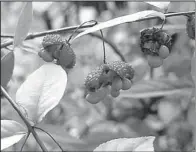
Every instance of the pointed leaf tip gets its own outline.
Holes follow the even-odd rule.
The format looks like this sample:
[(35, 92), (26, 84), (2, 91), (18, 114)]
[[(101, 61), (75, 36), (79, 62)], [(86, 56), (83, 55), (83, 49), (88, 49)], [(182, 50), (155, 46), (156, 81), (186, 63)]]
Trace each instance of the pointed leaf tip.
[(21, 45), (22, 43), (25, 39), (28, 34), (28, 33), (30, 29), (33, 17), (33, 13), (32, 2), (26, 2), (22, 10), (16, 27), (14, 39), (14, 47)]

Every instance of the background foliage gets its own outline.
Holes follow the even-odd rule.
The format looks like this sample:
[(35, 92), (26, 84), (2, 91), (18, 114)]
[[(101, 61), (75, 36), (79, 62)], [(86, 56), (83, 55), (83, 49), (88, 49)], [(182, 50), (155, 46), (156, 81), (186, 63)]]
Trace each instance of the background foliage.
[[(104, 29), (104, 37), (112, 41), (125, 57), (128, 62), (132, 63), (136, 72), (134, 83), (137, 84), (133, 93), (127, 91), (121, 94), (118, 98), (114, 99), (109, 96), (102, 102), (95, 105), (89, 104), (84, 98), (85, 94), (84, 89), (84, 79), (90, 71), (98, 65), (102, 63), (103, 58), (102, 45), (102, 41), (90, 36), (84, 36), (74, 42), (72, 46), (77, 56), (77, 63), (74, 69), (70, 70), (68, 74), (68, 84), (64, 96), (59, 105), (49, 112), (45, 119), (39, 125), (51, 134), (62, 146), (65, 150), (92, 150), (100, 144), (109, 140), (122, 137), (157, 136), (154, 146), (156, 151), (163, 150), (176, 150), (187, 151), (193, 149), (193, 135), (191, 125), (194, 119), (191, 113), (190, 104), (190, 90), (192, 83), (190, 72), (191, 57), (195, 48), (195, 42), (189, 39), (185, 31), (186, 17), (180, 16), (167, 19), (164, 28), (169, 34), (174, 34), (176, 40), (173, 46), (172, 53), (164, 62), (163, 66), (156, 69), (150, 74), (150, 69), (144, 57), (141, 52), (139, 43), (140, 31), (144, 28), (160, 25), (161, 21), (157, 19), (128, 24), (123, 24), (110, 28)], [(100, 21), (105, 21), (120, 16), (151, 9), (156, 10), (154, 6), (141, 2), (63, 2), (53, 3), (47, 6), (47, 3), (42, 3), (36, 2), (34, 6), (35, 7), (34, 16), (30, 32), (36, 32), (76, 25), (88, 20), (93, 19)], [(15, 65), (13, 75), (8, 85), (7, 89), (11, 96), (15, 99), (15, 94), (20, 85), (23, 83), (27, 76), (43, 64), (43, 61), (31, 51), (40, 49), (41, 45), (42, 37), (31, 40), (25, 41), (23, 47), (15, 51)], [(13, 35), (22, 6), (22, 2), (1, 2), (1, 32), (4, 34), (9, 34)], [(10, 119), (15, 120), (23, 124), (19, 117), (6, 100), (7, 99), (1, 98), (1, 119)], [(195, 9), (195, 2), (172, 2), (167, 12), (175, 10), (175, 12), (184, 11), (191, 11)], [(39, 135), (50, 150), (58, 150), (55, 144), (44, 134), (40, 132)], [(107, 61), (121, 60), (108, 45), (106, 45)], [(33, 151), (40, 150), (34, 139), (30, 137), (24, 149)], [(9, 151), (13, 150), (15, 151), (19, 150), (24, 140), (20, 140), (22, 141), (7, 149)], [(178, 88), (179, 93), (171, 93)], [(67, 37), (70, 33), (61, 33)], [(151, 95), (157, 92), (161, 94)], [(3, 43), (6, 39), (1, 39)]]

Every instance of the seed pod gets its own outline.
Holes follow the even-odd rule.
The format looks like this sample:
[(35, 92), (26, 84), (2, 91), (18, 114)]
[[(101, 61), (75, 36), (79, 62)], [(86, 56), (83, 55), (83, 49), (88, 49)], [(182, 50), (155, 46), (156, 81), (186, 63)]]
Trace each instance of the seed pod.
[(152, 28), (150, 29), (145, 29), (141, 31), (140, 44), (141, 49), (144, 54), (147, 55), (158, 56), (158, 51), (160, 47), (160, 44), (157, 43), (154, 38), (154, 33), (158, 31), (157, 30), (156, 28)]
[(123, 78), (122, 83), (122, 90), (127, 90), (131, 88), (131, 84), (132, 84), (130, 80), (126, 78)]
[(58, 50), (58, 48), (62, 45), (60, 44), (55, 44), (47, 46), (43, 49), (48, 52), (53, 53)]
[(91, 93), (87, 94), (86, 99), (87, 101), (93, 104), (95, 104), (99, 102), (105, 98), (107, 96), (108, 92), (108, 88), (104, 87), (102, 88), (101, 88), (95, 92), (89, 92)]
[(38, 54), (44, 61), (48, 62), (52, 62), (54, 59), (50, 53), (44, 50), (45, 51), (38, 52)]
[(59, 59), (60, 57), (60, 50), (57, 50), (52, 53), (52, 54), (55, 59)]
[(108, 69), (107, 71), (104, 67), (102, 75), (100, 77), (100, 81), (104, 87), (105, 86), (111, 85), (114, 78), (114, 77), (118, 76), (117, 73), (112, 70)]
[(191, 39), (195, 39), (195, 16), (191, 15), (187, 15), (188, 18), (187, 19), (186, 30), (188, 35)]
[(163, 59), (162, 58), (158, 56), (153, 56), (149, 55), (148, 54), (147, 59), (149, 66), (153, 67), (151, 68), (156, 68), (162, 65), (163, 63)]
[(163, 45), (164, 45), (168, 47), (169, 51), (170, 52), (172, 45), (172, 39), (170, 35), (169, 35), (161, 29), (157, 28), (154, 28), (154, 27), (150, 29), (146, 29), (141, 32), (141, 36), (140, 39), (141, 41), (140, 46), (143, 53), (147, 55), (155, 56), (159, 56), (159, 50), (162, 44)]
[(167, 58), (168, 57), (170, 53), (168, 48), (164, 45), (162, 45), (159, 50), (159, 56), (163, 59)]
[(59, 64), (64, 67), (69, 68), (69, 69), (74, 67), (76, 62), (76, 57), (74, 52), (68, 43), (64, 43), (61, 50), (60, 51)]
[(124, 78), (126, 76), (130, 78), (131, 79), (132, 79), (134, 75), (134, 71), (132, 67), (128, 63), (121, 61), (114, 61), (112, 62), (107, 64), (110, 70), (111, 70), (117, 73), (118, 76), (119, 74), (120, 78)]
[(122, 81), (120, 77), (118, 76), (114, 78), (112, 82), (111, 89), (114, 90), (121, 90), (122, 88)]
[(42, 44), (42, 46), (45, 48), (52, 45), (60, 45), (66, 42), (66, 40), (62, 38), (59, 34), (50, 34), (46, 35), (43, 39)]
[(119, 90), (115, 90), (111, 89), (111, 96), (115, 98), (119, 96), (120, 95), (120, 91)]
[(96, 90), (100, 88), (103, 83), (101, 82), (105, 79), (101, 78), (103, 79), (100, 79), (103, 73), (103, 69), (104, 65), (102, 65), (98, 67), (93, 70), (89, 73), (85, 79), (84, 85), (85, 83), (85, 89), (86, 87), (87, 91), (91, 92), (95, 92)]
[(76, 57), (74, 52), (70, 46), (70, 45), (65, 38), (64, 40), (60, 35), (56, 34), (49, 34), (51, 35), (46, 35), (43, 40), (42, 45), (47, 52), (51, 52), (53, 57), (56, 59), (57, 59), (57, 63), (61, 65), (61, 66), (69, 69), (74, 67), (76, 63)]

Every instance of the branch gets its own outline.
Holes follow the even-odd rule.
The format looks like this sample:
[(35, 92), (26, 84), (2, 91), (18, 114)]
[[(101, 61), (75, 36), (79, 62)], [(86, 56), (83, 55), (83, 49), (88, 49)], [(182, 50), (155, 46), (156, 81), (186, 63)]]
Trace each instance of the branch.
[(47, 134), (57, 145), (62, 151), (63, 152), (65, 152), (58, 142), (55, 140), (53, 136), (43, 129), (35, 126), (33, 128), (40, 130)]
[[(65, 32), (71, 31), (76, 29), (79, 26), (70, 26), (72, 27), (68, 27), (52, 30), (42, 32), (38, 32), (33, 34), (33, 33), (28, 35), (26, 38), (26, 40), (32, 39), (38, 37), (44, 36), (48, 34), (53, 34)], [(186, 12), (182, 12), (174, 13), (169, 13), (165, 14), (166, 19), (168, 17), (178, 16), (190, 14), (195, 14), (195, 11), (190, 11)], [(11, 41), (1, 44), (1, 48), (4, 48), (5, 47), (13, 44), (13, 40), (9, 40)], [(148, 20), (157, 18), (159, 17), (154, 16), (152, 17), (147, 17), (139, 20), (136, 22), (141, 21)], [(80, 29), (85, 28), (91, 27), (95, 25), (96, 24), (88, 24), (90, 25), (85, 25), (81, 27), (80, 28)]]
[(7, 35), (1, 34), (1, 38), (13, 38), (13, 35)]
[[(95, 33), (91, 33), (87, 34), (93, 37), (95, 37), (102, 40), (110, 46), (114, 51), (121, 59), (122, 61), (126, 62), (126, 61), (122, 53), (121, 52), (112, 42), (105, 38)], [(14, 38), (14, 36), (12, 35), (1, 35), (4, 37)], [(77, 31), (78, 34), (80, 31)], [(68, 31), (69, 33), (72, 31)]]
[(33, 135), (35, 139), (40, 146), (43, 151), (46, 152), (47, 152), (47, 150), (45, 146), (42, 141), (41, 141), (39, 137), (31, 125), (21, 112), (18, 107), (18, 106), (15, 101), (11, 98), (4, 88), (1, 86), (1, 91), (2, 93), (12, 106), (17, 112), (26, 125), (28, 129)]
[[(66, 32), (75, 30), (78, 26), (70, 26), (72, 27), (67, 27), (53, 30), (43, 31), (45, 32), (40, 32), (32, 33), (27, 36), (25, 40), (33, 39), (35, 38), (44, 36), (48, 34), (54, 34)], [(5, 47), (13, 44), (13, 40), (9, 40), (11, 41), (6, 42), (2, 44), (1, 43), (1, 48), (4, 48)], [(85, 25), (79, 28), (81, 29), (91, 27), (95, 25), (96, 24), (88, 24), (90, 25)]]
[(25, 145), (30, 134), (30, 132), (27, 133), (29, 134), (27, 134), (24, 142), (22, 146), (20, 151), (22, 152), (24, 145)]

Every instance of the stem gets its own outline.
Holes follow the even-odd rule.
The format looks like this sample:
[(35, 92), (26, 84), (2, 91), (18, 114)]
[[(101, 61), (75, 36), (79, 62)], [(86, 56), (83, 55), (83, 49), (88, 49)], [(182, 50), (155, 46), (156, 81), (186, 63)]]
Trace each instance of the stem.
[(70, 41), (73, 36), (78, 30), (80, 28), (85, 24), (93, 21), (94, 23), (95, 21), (94, 25), (98, 24), (97, 23), (97, 21), (92, 20), (88, 21), (87, 21), (78, 26), (70, 36), (68, 40), (69, 43)]
[(103, 40), (103, 41), (109, 45), (110, 45), (110, 46), (114, 51), (121, 59), (122, 61), (126, 62), (126, 60), (120, 50), (109, 40), (97, 34), (93, 33), (89, 33), (89, 35)]
[(1, 34), (1, 38), (13, 38), (13, 36), (11, 35), (5, 35)]
[(25, 145), (30, 134), (30, 132), (28, 132), (28, 133), (22, 146), (20, 151), (22, 152), (24, 145)]
[(161, 28), (161, 31), (164, 25), (166, 20), (164, 18), (164, 22), (163, 20), (160, 30)]
[(35, 139), (40, 146), (43, 151), (46, 152), (47, 152), (47, 150), (45, 146), (41, 140), (40, 139), (36, 132), (35, 132), (33, 128), (26, 118), (24, 116), (19, 109), (17, 104), (16, 103), (9, 95), (3, 87), (1, 85), (1, 91), (2, 93), (12, 106), (17, 112), (26, 125), (29, 131), (30, 132), (32, 133)]
[[(28, 35), (25, 40), (34, 39), (34, 38), (44, 36), (48, 34), (53, 34), (65, 32), (71, 31), (76, 29), (77, 28), (79, 27), (77, 26), (70, 26), (72, 27), (61, 28), (59, 29), (46, 31), (42, 32), (38, 32), (33, 34), (33, 33)], [(165, 14), (166, 19), (167, 17), (178, 16), (190, 14), (195, 14), (195, 11), (190, 11), (186, 12), (182, 12), (174, 13), (169, 13)], [(1, 48), (4, 48), (5, 47), (13, 44), (13, 40), (8, 41), (10, 42), (6, 42), (2, 44), (1, 43)], [(136, 22), (141, 21), (153, 19), (159, 18), (155, 16), (151, 16), (153, 17), (147, 17), (139, 20)], [(96, 24), (91, 24), (89, 25), (85, 25), (79, 28), (85, 28), (92, 27)]]
[(100, 30), (100, 32), (102, 37), (103, 43), (103, 47), (104, 57), (103, 61), (105, 65), (106, 63), (106, 57), (105, 44), (103, 38), (104, 38), (102, 30)]
[(47, 134), (49, 137), (50, 135), (50, 137), (57, 145), (62, 151), (63, 152), (65, 152), (58, 142), (55, 140), (53, 136), (43, 129), (35, 126), (33, 128), (40, 130)]

